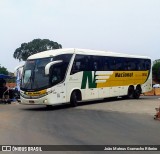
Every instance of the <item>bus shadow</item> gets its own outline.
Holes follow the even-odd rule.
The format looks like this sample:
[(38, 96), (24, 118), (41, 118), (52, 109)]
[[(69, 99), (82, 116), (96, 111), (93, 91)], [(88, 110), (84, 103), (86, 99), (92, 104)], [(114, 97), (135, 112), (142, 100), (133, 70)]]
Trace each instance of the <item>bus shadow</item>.
[(39, 105), (35, 106), (34, 106), (26, 108), (22, 108), (22, 110), (29, 111), (48, 111), (57, 110), (61, 110), (65, 109), (70, 108), (70, 105), (68, 104), (61, 104), (53, 106), (52, 106), (48, 108), (49, 107), (43, 106), (37, 106)]
[(91, 101), (79, 102), (77, 107), (80, 106), (90, 105), (103, 103), (116, 102), (124, 101), (135, 100), (135, 101), (144, 99), (148, 99), (148, 98), (152, 99), (154, 99), (149, 97), (147, 98), (144, 96), (142, 97), (141, 97), (138, 99), (131, 99), (123, 97), (113, 97), (101, 99), (93, 100)]
[(107, 98), (95, 100), (83, 102), (81, 102), (77, 105), (79, 106), (90, 105), (104, 103), (108, 103), (114, 101), (115, 102), (116, 101), (127, 100), (123, 98), (113, 97), (111, 98)]
[[(73, 109), (77, 107), (72, 107), (71, 106), (70, 104), (58, 104), (60, 105), (55, 105), (48, 108), (49, 107), (43, 106), (38, 106), (40, 105), (35, 106), (31, 106), (26, 108), (25, 106), (25, 108), (21, 108), (22, 110), (31, 111), (51, 111), (58, 110), (69, 109)], [(111, 98), (101, 99), (96, 100), (81, 102), (79, 102), (77, 108), (78, 107), (81, 106), (90, 105), (104, 103), (108, 103), (114, 101), (114, 102), (117, 101), (126, 100), (122, 98), (118, 98), (114, 97), (115, 98)]]
[[(103, 103), (116, 102), (127, 100), (129, 101), (130, 100), (122, 97), (110, 97), (112, 98), (99, 99), (90, 101), (80, 102), (79, 101), (78, 106), (74, 107), (70, 107), (72, 106), (68, 103), (69, 104), (60, 104), (49, 107), (49, 108), (45, 106), (41, 106), (37, 105), (38, 106), (33, 105), (35, 106), (31, 106), (28, 108), (21, 108), (22, 110), (31, 111), (53, 111), (58, 110), (69, 109), (73, 109), (80, 106), (90, 105)], [(138, 99), (149, 99), (147, 98), (154, 99), (151, 97), (152, 98), (143, 96)], [(138, 100), (136, 99), (131, 99), (136, 101)]]

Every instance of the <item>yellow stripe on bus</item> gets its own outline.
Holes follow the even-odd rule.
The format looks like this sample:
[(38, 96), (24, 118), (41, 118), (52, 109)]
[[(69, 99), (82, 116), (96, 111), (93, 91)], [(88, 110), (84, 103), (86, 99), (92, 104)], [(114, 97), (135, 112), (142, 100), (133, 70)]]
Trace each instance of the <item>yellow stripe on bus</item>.
[[(109, 75), (109, 78), (105, 80), (107, 81), (105, 82), (101, 82), (103, 83), (97, 82), (97, 88), (107, 87), (118, 86), (124, 86), (131, 85), (144, 84), (148, 77), (149, 71), (114, 71), (113, 74)], [(100, 76), (102, 75), (97, 75)]]
[(46, 94), (47, 91), (45, 90), (47, 89), (39, 91), (33, 92), (27, 92), (24, 94), (31, 96), (37, 96), (41, 95)]

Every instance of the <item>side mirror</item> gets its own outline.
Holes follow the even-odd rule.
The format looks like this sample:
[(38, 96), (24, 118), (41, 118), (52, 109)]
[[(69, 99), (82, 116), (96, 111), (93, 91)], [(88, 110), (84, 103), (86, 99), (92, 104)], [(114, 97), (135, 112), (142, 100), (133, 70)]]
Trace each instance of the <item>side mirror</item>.
[(16, 77), (19, 71), (20, 74), (22, 74), (24, 66), (24, 65), (25, 64), (21, 65), (15, 68), (14, 75)]
[(45, 75), (48, 75), (49, 73), (50, 67), (55, 64), (63, 62), (62, 60), (57, 60), (59, 61), (55, 61), (48, 63), (45, 67)]

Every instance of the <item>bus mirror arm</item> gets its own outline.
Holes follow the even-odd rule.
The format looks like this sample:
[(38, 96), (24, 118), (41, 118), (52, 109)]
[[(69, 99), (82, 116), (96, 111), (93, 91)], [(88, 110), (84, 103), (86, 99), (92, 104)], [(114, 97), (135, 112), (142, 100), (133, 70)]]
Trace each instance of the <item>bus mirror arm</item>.
[(54, 61), (49, 63), (45, 66), (45, 75), (48, 75), (49, 73), (50, 67), (55, 64), (62, 63), (64, 61), (60, 60), (56, 60), (58, 61)]
[(14, 73), (15, 78), (17, 75), (17, 71), (21, 69), (22, 71), (24, 67), (24, 63), (23, 65), (19, 65), (19, 66), (15, 68)]

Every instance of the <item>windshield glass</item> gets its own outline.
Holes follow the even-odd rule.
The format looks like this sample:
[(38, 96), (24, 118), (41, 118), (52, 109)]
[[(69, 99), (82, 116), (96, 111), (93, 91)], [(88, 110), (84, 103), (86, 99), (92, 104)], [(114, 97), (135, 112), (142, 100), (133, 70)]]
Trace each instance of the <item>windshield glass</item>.
[[(72, 56), (72, 54), (61, 54), (63, 55), (58, 55), (54, 57), (42, 58), (41, 59), (27, 60), (23, 70), (23, 74), (21, 84), (21, 89), (24, 90), (32, 91), (39, 90), (50, 87), (63, 81), (65, 77), (65, 74), (67, 70), (68, 66)], [(50, 62), (55, 61), (59, 61), (57, 60), (62, 60), (62, 63), (55, 65), (51, 66), (49, 75), (45, 75), (45, 66)]]
[(24, 70), (22, 79), (21, 88), (24, 89), (32, 89), (32, 90), (44, 88), (44, 87), (48, 86), (49, 82), (49, 76), (46, 76), (45, 73), (45, 67), (48, 63), (52, 61), (53, 58), (42, 58), (44, 59), (28, 60), (26, 63), (24, 67)]

